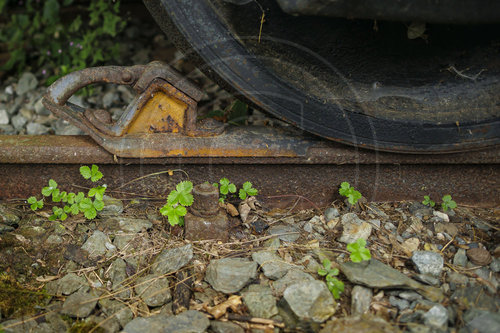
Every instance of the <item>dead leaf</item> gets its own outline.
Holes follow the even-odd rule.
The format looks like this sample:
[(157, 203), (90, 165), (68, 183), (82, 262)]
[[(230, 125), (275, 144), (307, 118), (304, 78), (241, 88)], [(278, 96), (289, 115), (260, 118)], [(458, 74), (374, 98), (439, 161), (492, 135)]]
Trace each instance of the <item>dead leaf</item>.
[(242, 304), (241, 300), (242, 296), (232, 295), (225, 301), (213, 307), (207, 307), (207, 312), (211, 314), (215, 319), (217, 319), (221, 317), (226, 313), (228, 308), (229, 308), (234, 312), (238, 311), (238, 307)]
[(251, 210), (251, 207), (244, 201), (240, 203), (239, 208), (240, 217), (243, 223), (246, 223), (249, 214)]
[(226, 210), (227, 213), (234, 217), (239, 215), (239, 213), (236, 207), (230, 203), (219, 203), (219, 206)]
[(24, 236), (17, 234), (15, 234), (15, 238), (22, 243), (27, 243), (28, 241)]
[(36, 279), (36, 281), (45, 283), (46, 282), (52, 281), (57, 279), (60, 277), (58, 276), (49, 276), (45, 275), (47, 276), (38, 276)]

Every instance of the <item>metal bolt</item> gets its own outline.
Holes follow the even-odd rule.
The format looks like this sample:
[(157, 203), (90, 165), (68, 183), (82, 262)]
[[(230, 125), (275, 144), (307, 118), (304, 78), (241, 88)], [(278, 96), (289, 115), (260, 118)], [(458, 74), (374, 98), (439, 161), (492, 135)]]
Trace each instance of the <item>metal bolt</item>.
[(194, 201), (192, 206), (190, 210), (194, 215), (203, 216), (212, 216), (217, 214), (219, 209), (219, 189), (207, 183), (203, 183), (194, 187), (193, 192)]

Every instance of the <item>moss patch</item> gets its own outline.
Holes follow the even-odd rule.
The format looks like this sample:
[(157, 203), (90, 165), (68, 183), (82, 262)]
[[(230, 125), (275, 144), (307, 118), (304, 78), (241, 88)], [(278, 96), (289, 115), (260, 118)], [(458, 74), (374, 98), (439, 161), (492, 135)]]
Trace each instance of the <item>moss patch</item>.
[(50, 297), (43, 291), (32, 290), (22, 286), (11, 276), (5, 273), (0, 273), (0, 312), (4, 318), (23, 316), (33, 314), (35, 306), (44, 304), (46, 300)]

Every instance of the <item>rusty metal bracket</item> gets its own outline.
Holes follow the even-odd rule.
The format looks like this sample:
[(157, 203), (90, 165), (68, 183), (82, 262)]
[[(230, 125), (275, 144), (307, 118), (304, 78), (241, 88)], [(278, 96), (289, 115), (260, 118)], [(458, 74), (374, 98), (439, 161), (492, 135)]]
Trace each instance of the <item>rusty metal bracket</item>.
[[(204, 93), (174, 70), (165, 64), (156, 61), (146, 65), (140, 65), (128, 67), (109, 66), (90, 68), (71, 73), (61, 78), (51, 85), (44, 97), (43, 104), (55, 114), (65, 119), (85, 132), (107, 150), (118, 156), (139, 157), (164, 157), (169, 151), (169, 139), (174, 136), (199, 137), (217, 136), (223, 132), (224, 125), (213, 120), (197, 121), (197, 103)], [(111, 116), (106, 110), (94, 109), (85, 109), (68, 102), (69, 98), (80, 89), (95, 83), (110, 83), (128, 85), (134, 89), (137, 94), (136, 98), (128, 105), (121, 117), (115, 122), (111, 121)], [(144, 149), (151, 140), (152, 134), (161, 134), (161, 139), (156, 135), (156, 149)]]

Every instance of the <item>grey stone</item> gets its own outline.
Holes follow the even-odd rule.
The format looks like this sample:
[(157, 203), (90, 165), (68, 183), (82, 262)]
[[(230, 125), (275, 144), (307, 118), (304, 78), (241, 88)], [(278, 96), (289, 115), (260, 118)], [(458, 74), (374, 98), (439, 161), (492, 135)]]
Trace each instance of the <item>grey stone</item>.
[(436, 286), (437, 287), (441, 285), (441, 283), (439, 279), (433, 276), (426, 274), (417, 274), (413, 277), (417, 280), (421, 282), (432, 286)]
[(283, 298), (287, 303), (290, 308), (299, 319), (304, 320), (311, 320), (317, 322), (323, 322), (333, 315), (335, 312), (337, 304), (335, 302), (331, 293), (324, 282), (314, 280), (316, 281), (306, 281), (291, 285), (285, 290)]
[(28, 123), (27, 127), (26, 125), (26, 130), (28, 135), (40, 135), (47, 134), (50, 130), (50, 128), (41, 124), (37, 123)]
[(108, 91), (102, 96), (102, 107), (106, 109), (113, 105), (116, 101), (119, 101), (119, 96), (115, 89), (112, 89)]
[(156, 332), (168, 332), (164, 330), (165, 325), (168, 320), (169, 316), (160, 314), (145, 318), (141, 317), (138, 317), (132, 320), (128, 323), (126, 325), (123, 329), (123, 333), (133, 333)]
[(433, 215), (442, 221), (449, 223), (449, 216), (445, 213), (439, 211), (435, 211), (434, 210)]
[(358, 239), (362, 238), (366, 240), (370, 236), (372, 229), (372, 225), (366, 222), (361, 219), (354, 213), (348, 213), (343, 215), (341, 219), (341, 223), (343, 227), (343, 231), (342, 235), (339, 240), (341, 242), (346, 244), (353, 243)]
[(495, 256), (489, 266), (492, 271), (496, 273), (500, 272), (500, 258), (495, 258)]
[(365, 315), (360, 315), (337, 318), (333, 318), (332, 320), (328, 321), (325, 327), (318, 332), (320, 333), (351, 333), (355, 332), (358, 333), (398, 333), (401, 331), (390, 324), (380, 317), (369, 314), (363, 314)]
[(230, 322), (215, 321), (211, 321), (210, 326), (211, 330), (215, 333), (244, 333), (245, 331), (242, 327), (234, 323)]
[(86, 280), (83, 276), (79, 276), (74, 273), (67, 273), (64, 277), (57, 281), (57, 289), (54, 295), (69, 295), (75, 292), (83, 287), (87, 287), (84, 291), (88, 290), (88, 285)]
[(402, 311), (408, 308), (409, 308), (410, 304), (407, 300), (399, 298), (400, 297), (390, 296), (389, 299), (389, 303), (393, 306), (397, 307), (399, 311)]
[(500, 315), (497, 311), (496, 313), (487, 311), (479, 310), (468, 311), (464, 317), (465, 325), (469, 332), (486, 333), (496, 333), (500, 331)]
[(38, 80), (34, 74), (29, 72), (26, 72), (21, 75), (16, 87), (16, 91), (17, 95), (23, 95), (29, 91), (30, 91), (36, 88), (38, 84)]
[(467, 264), (467, 257), (465, 249), (458, 249), (454, 256), (453, 261), (453, 265), (461, 266), (465, 267)]
[(328, 207), (325, 211), (324, 214), (325, 220), (328, 221), (332, 220), (332, 219), (340, 216), (340, 214), (337, 208), (332, 207)]
[(272, 288), (275, 295), (281, 297), (286, 289), (290, 286), (296, 283), (307, 281), (311, 281), (315, 280), (310, 274), (306, 273), (301, 270), (296, 268), (292, 268), (282, 277), (272, 283)]
[(448, 277), (448, 281), (449, 283), (453, 283), (459, 285), (465, 285), (469, 282), (469, 278), (466, 276), (462, 274), (456, 272), (450, 271), (451, 272), (447, 272)]
[(349, 281), (355, 284), (359, 284), (373, 288), (380, 289), (392, 289), (399, 288), (412, 289), (432, 301), (439, 302), (445, 297), (440, 289), (425, 285), (411, 279), (397, 270), (375, 259), (358, 263), (348, 262), (340, 263), (340, 268)]
[(0, 133), (3, 134), (9, 135), (16, 134), (16, 132), (13, 126), (9, 125), (0, 125)]
[(269, 235), (279, 235), (278, 238), (283, 241), (286, 242), (292, 242), (296, 241), (299, 237), (300, 236), (299, 229), (296, 228), (292, 226), (286, 225), (275, 225), (270, 227), (267, 231)]
[(151, 228), (153, 224), (149, 220), (143, 219), (123, 217), (110, 217), (100, 223), (105, 229), (106, 231), (115, 232), (122, 231), (126, 233), (138, 233), (143, 230), (147, 230)]
[(356, 315), (360, 315), (368, 312), (370, 308), (371, 301), (373, 296), (373, 292), (371, 288), (367, 288), (359, 285), (353, 287), (351, 294), (351, 314)]
[(176, 271), (184, 266), (192, 259), (193, 255), (192, 244), (188, 244), (183, 246), (171, 249), (166, 249), (161, 252), (157, 257), (154, 262), (152, 266), (152, 273), (159, 274), (165, 274)]
[(425, 216), (429, 216), (433, 215), (433, 211), (434, 211), (431, 207), (421, 204), (423, 203), (417, 202), (415, 202), (411, 204), (409, 208), (410, 213), (416, 216), (421, 217)]
[(124, 290), (117, 295), (122, 298), (126, 298), (130, 297), (130, 289), (126, 286), (122, 285), (122, 282), (127, 279), (126, 268), (126, 262), (120, 258), (116, 258), (113, 262), (108, 272), (109, 277), (112, 284), (112, 291)]
[(88, 252), (90, 257), (95, 257), (104, 255), (107, 252), (106, 243), (109, 243), (110, 241), (107, 235), (102, 232), (96, 229), (93, 233), (82, 246), (80, 247)]
[(133, 240), (135, 236), (132, 234), (126, 234), (122, 232), (118, 232), (115, 236), (113, 242), (114, 245), (120, 250), (124, 250), (127, 246), (131, 240)]
[(2, 109), (0, 109), (0, 125), (4, 125), (9, 124), (9, 115), (8, 115), (6, 110)]
[(117, 216), (123, 213), (123, 202), (119, 199), (113, 198), (109, 196), (105, 195), (103, 197), (104, 206), (103, 210), (99, 213), (99, 215), (104, 216)]
[(99, 305), (102, 310), (108, 317), (113, 316), (117, 319), (121, 327), (123, 327), (133, 319), (133, 313), (128, 306), (120, 302), (115, 300), (111, 300), (108, 298), (103, 298), (99, 300)]
[(312, 223), (308, 222), (306, 223), (305, 223), (303, 227), (304, 231), (308, 232), (309, 233), (313, 232), (313, 227)]
[(443, 268), (444, 260), (441, 254), (435, 252), (429, 251), (415, 251), (412, 256), (412, 260), (416, 267), (419, 272), (423, 274), (428, 274), (435, 277), (439, 276)]
[(193, 310), (189, 310), (177, 315), (169, 318), (164, 329), (164, 332), (189, 333), (204, 333), (210, 324), (208, 319), (205, 315), (200, 312)]
[(8, 207), (8, 206), (0, 204), (0, 223), (2, 223), (6, 225), (11, 226), (17, 227), (19, 223), (20, 219), (17, 213), (13, 210)]
[(229, 294), (237, 292), (243, 288), (252, 279), (256, 277), (257, 273), (257, 263), (241, 258), (223, 258), (225, 259), (213, 260), (211, 261), (207, 268), (205, 279), (215, 290)]
[(369, 222), (368, 223), (372, 224), (374, 226), (378, 229), (380, 229), (381, 223), (382, 222), (378, 219), (371, 219), (367, 221)]
[(61, 244), (63, 242), (63, 238), (62, 240), (61, 236), (52, 234), (53, 235), (48, 235), (50, 236), (46, 239), (46, 243), (49, 244)]
[(169, 280), (165, 277), (161, 278), (161, 277), (157, 275), (151, 274), (137, 279), (135, 289), (136, 293), (148, 306), (152, 307), (156, 307), (161, 306), (169, 302), (172, 298), (170, 289), (169, 284)]
[(22, 115), (18, 114), (14, 116), (11, 119), (12, 124), (17, 131), (21, 130), (27, 122), (27, 121)]
[(34, 109), (36, 114), (41, 115), (46, 115), (44, 116), (50, 115), (50, 111), (46, 109), (42, 102), (43, 98), (39, 98), (34, 104)]
[[(47, 312), (45, 315), (45, 320), (50, 324), (52, 328), (52, 332), (67, 332), (69, 327), (68, 323), (67, 322), (63, 320), (61, 314), (57, 311), (58, 312), (53, 311), (55, 312)], [(59, 306), (57, 310), (61, 310)]]
[(252, 259), (260, 265), (262, 269), (265, 276), (271, 279), (276, 280), (284, 276), (290, 269), (299, 267), (286, 262), (280, 257), (276, 253), (269, 251), (260, 251), (252, 254)]
[(411, 291), (398, 291), (398, 292), (397, 296), (401, 298), (411, 302), (413, 301), (417, 301), (422, 299), (422, 296), (415, 292)]
[(248, 309), (250, 313), (253, 317), (262, 318), (270, 318), (278, 314), (278, 309), (276, 305), (276, 300), (271, 291), (270, 287), (261, 285), (250, 285), (247, 291), (241, 293), (244, 302)]
[(94, 309), (97, 303), (98, 299), (95, 294), (80, 292), (76, 292), (67, 297), (60, 312), (69, 316), (74, 317), (84, 318), (90, 315)]
[(495, 276), (489, 269), (485, 267), (481, 267), (473, 271), (478, 277), (484, 280), (489, 282), (486, 286), (491, 293), (496, 293), (498, 289), (499, 285), (499, 283)]
[(446, 330), (448, 325), (448, 312), (445, 307), (439, 304), (436, 304), (427, 312), (423, 315), (424, 323), (425, 325), (430, 326), (436, 329)]

